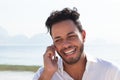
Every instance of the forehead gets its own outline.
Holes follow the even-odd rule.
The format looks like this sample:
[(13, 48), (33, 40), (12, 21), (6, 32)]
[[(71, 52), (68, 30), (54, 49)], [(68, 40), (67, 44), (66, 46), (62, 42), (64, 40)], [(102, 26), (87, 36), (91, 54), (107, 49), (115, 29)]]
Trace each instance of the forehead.
[(59, 36), (67, 35), (67, 34), (71, 32), (75, 32), (78, 31), (79, 32), (76, 26), (72, 20), (66, 20), (61, 22), (60, 22), (53, 25), (51, 29), (51, 33), (53, 38)]

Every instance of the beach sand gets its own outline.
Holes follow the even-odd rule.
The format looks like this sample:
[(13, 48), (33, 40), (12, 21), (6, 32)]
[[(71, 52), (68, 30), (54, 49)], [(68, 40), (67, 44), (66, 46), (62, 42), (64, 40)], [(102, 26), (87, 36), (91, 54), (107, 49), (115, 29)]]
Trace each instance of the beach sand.
[(34, 76), (34, 72), (22, 71), (0, 71), (0, 80), (32, 80), (33, 76)]

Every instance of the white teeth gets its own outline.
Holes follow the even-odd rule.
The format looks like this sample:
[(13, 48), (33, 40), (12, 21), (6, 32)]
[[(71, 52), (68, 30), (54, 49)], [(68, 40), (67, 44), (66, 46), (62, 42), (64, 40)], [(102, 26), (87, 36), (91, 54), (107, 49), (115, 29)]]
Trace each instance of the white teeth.
[(65, 54), (72, 54), (75, 49), (71, 49), (71, 50), (65, 52)]

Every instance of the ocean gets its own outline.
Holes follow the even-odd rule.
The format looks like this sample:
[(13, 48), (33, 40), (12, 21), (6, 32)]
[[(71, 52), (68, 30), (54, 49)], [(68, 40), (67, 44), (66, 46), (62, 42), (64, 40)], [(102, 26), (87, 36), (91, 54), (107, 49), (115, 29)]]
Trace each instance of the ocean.
[(0, 46), (0, 64), (5, 64), (20, 65), (42, 65), (43, 60), (42, 56), (44, 52), (44, 46)]
[(0, 80), (32, 80), (33, 77), (35, 73), (26, 71), (0, 71)]
[[(5, 64), (20, 65), (41, 65), (39, 66), (43, 65), (43, 55), (45, 51), (47, 46), (0, 46), (0, 64)], [(104, 45), (100, 46), (85, 46), (85, 52), (88, 54), (93, 56), (102, 58), (106, 60), (114, 62), (118, 64), (120, 64), (120, 45), (110, 45), (104, 46), (106, 45), (102, 46)]]

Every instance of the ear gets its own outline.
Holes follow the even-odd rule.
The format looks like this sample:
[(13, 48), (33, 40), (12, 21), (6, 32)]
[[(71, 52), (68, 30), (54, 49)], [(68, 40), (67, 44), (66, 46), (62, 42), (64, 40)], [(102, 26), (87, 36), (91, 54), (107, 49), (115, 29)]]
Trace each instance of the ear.
[(85, 30), (82, 30), (82, 34), (83, 42), (85, 42), (86, 34)]

